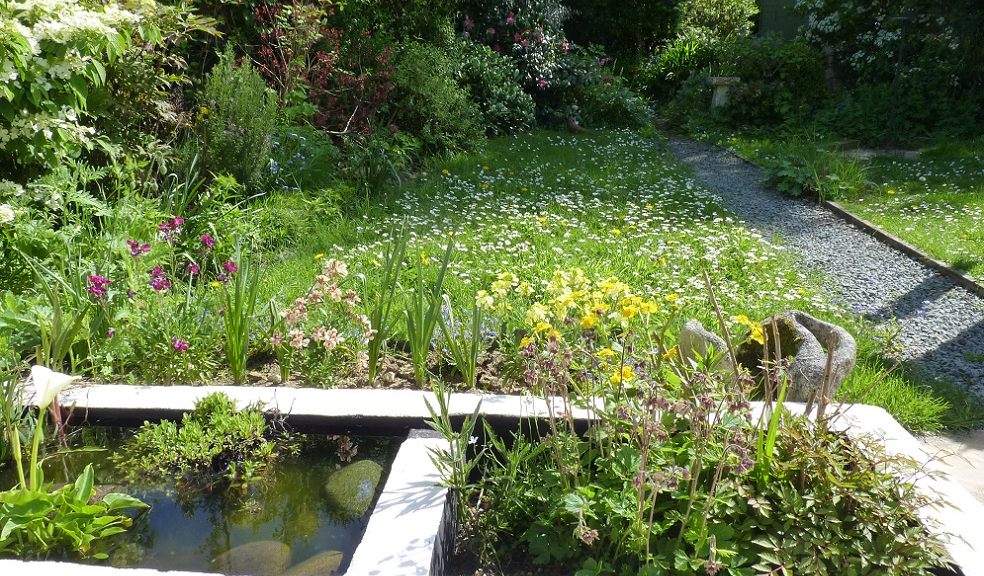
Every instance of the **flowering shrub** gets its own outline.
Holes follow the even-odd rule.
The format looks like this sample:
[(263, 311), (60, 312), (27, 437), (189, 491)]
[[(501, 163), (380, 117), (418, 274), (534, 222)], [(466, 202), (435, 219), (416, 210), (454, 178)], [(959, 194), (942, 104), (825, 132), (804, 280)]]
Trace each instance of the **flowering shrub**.
[(282, 311), (272, 308), (273, 319), (269, 341), (279, 363), (282, 379), (287, 380), (296, 361), (300, 360), (312, 363), (329, 364), (342, 352), (346, 352), (349, 358), (355, 358), (359, 366), (367, 363), (367, 357), (361, 349), (368, 343), (373, 333), (373, 328), (367, 316), (356, 311), (360, 308), (361, 298), (353, 289), (344, 289), (344, 282), (349, 274), (347, 264), (331, 258), (323, 262), (321, 273), (316, 276), (314, 284), (305, 295), (296, 299)]

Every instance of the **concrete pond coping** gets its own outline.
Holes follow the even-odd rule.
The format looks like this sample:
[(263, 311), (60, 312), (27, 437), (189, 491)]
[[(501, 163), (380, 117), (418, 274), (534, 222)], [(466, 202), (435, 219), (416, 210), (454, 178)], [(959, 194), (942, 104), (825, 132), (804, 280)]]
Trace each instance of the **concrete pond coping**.
[[(224, 391), (242, 407), (259, 402), (269, 414), (286, 413), (292, 422), (362, 430), (379, 425), (388, 430), (413, 430), (403, 444), (370, 519), (361, 545), (355, 551), (347, 576), (438, 576), (451, 544), (452, 501), (445, 489), (438, 486), (438, 475), (430, 459), (429, 450), (447, 444), (434, 433), (420, 430), (430, 415), (426, 403), (437, 406), (433, 392), (406, 390), (303, 389), (282, 387), (78, 385), (60, 394), (61, 407), (72, 412), (74, 418), (85, 417), (88, 421), (175, 418), (192, 409), (196, 400), (212, 392)], [(931, 529), (942, 533), (955, 568), (965, 576), (984, 576), (984, 531), (979, 530), (980, 519), (984, 517), (984, 505), (947, 474), (938, 452), (923, 445), (881, 407), (859, 404), (830, 406), (841, 413), (832, 426), (852, 436), (869, 435), (882, 442), (887, 453), (912, 458), (924, 472), (912, 479), (919, 491), (943, 503), (919, 510)], [(482, 414), (505, 423), (511, 421), (513, 430), (519, 421), (546, 418), (561, 411), (563, 401), (521, 396), (457, 393), (452, 396), (449, 406), (451, 418), (459, 420), (473, 413), (480, 404)], [(139, 576), (161, 574), (153, 570), (118, 569), (61, 563), (0, 560), (0, 574), (61, 574)], [(577, 408), (570, 414), (577, 422), (587, 425), (595, 411)], [(806, 409), (803, 403), (785, 403), (790, 412), (801, 413)], [(752, 403), (753, 414), (761, 413), (762, 403)], [(184, 576), (191, 573), (167, 572), (175, 576)]]

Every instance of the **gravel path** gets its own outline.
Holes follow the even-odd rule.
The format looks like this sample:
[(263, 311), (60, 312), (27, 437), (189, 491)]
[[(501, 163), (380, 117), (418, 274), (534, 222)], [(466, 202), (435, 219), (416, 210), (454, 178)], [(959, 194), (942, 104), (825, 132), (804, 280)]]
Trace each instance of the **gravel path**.
[(737, 215), (748, 226), (759, 230), (766, 238), (775, 237), (779, 244), (792, 250), (808, 270), (819, 272), (835, 300), (850, 310), (861, 310), (896, 318), (901, 329), (899, 340), (904, 347), (903, 358), (927, 370), (930, 374), (957, 383), (984, 398), (984, 301), (936, 272), (868, 235), (814, 203), (784, 196), (773, 190), (764, 188), (762, 171), (721, 148), (688, 140), (672, 139), (669, 146), (677, 157), (692, 168), (699, 183), (720, 197), (722, 204)]

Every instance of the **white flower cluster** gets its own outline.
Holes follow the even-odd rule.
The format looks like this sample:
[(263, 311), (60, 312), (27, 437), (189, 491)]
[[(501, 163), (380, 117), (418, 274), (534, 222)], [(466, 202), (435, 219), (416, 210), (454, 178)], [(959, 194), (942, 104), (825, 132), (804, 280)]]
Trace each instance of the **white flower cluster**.
[[(8, 124), (0, 125), (0, 150), (7, 150), (25, 140), (41, 137), (71, 146), (87, 146), (95, 130), (82, 123), (82, 110), (67, 106), (57, 107), (52, 103), (75, 93), (68, 83), (97, 60), (101, 65), (111, 53), (117, 53), (125, 47), (127, 30), (140, 23), (146, 13), (155, 9), (154, 0), (142, 0), (137, 13), (112, 3), (92, 8), (75, 0), (13, 0), (4, 5), (4, 18), (0, 19), (0, 35), (9, 51), (0, 63), (0, 85), (13, 105), (22, 111)], [(33, 98), (27, 98), (28, 92), (34, 94), (39, 90), (45, 93), (40, 104)]]

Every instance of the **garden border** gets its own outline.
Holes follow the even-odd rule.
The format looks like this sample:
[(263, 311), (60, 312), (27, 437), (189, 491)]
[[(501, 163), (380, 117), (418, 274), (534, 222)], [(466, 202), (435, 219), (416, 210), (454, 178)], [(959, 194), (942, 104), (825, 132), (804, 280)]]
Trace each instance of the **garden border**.
[[(262, 388), (211, 386), (194, 387), (178, 386), (80, 385), (66, 391), (61, 396), (62, 406), (74, 406), (74, 414), (95, 420), (133, 418), (137, 409), (172, 415), (192, 409), (195, 399), (216, 391), (227, 392), (241, 407), (262, 400), (273, 400), (266, 408), (269, 415), (278, 414), (281, 403), (289, 400), (291, 419), (305, 416), (309, 420), (319, 413), (334, 426), (363, 428), (369, 423), (388, 421), (391, 430), (403, 427), (421, 428), (430, 417), (425, 401), (437, 404), (432, 392), (409, 390), (381, 390)], [(940, 454), (922, 445), (882, 408), (868, 405), (831, 406), (832, 410), (843, 408), (842, 417), (834, 421), (835, 427), (849, 434), (871, 434), (883, 443), (887, 453), (907, 456), (919, 463), (926, 472), (914, 479), (917, 489), (928, 496), (942, 498), (944, 505), (920, 509), (921, 517), (936, 523), (931, 529), (945, 537), (948, 554), (964, 576), (984, 576), (984, 534), (979, 529), (979, 521), (984, 515), (984, 506), (947, 474), (939, 460)], [(453, 500), (436, 498), (432, 481), (428, 486), (431, 518), (441, 518), (441, 525), (435, 525), (430, 553), (419, 547), (409, 556), (401, 550), (389, 553), (386, 576), (439, 575), (447, 547)], [(511, 396), (472, 394), (454, 394), (449, 403), (450, 415), (456, 420), (465, 418), (481, 407), (481, 412), (504, 423), (511, 421), (513, 430), (519, 421), (544, 418), (549, 415), (548, 402), (531, 396)], [(380, 502), (413, 502), (419, 484), (399, 482), (391, 477), (387, 482), (384, 495), (393, 481), (393, 494)], [(404, 459), (408, 465), (420, 466), (429, 443), (440, 441), (431, 434), (415, 432), (407, 438), (414, 443), (414, 456)], [(155, 571), (117, 570), (103, 567), (79, 566), (79, 571), (69, 574), (133, 576), (158, 575)], [(385, 573), (355, 564), (357, 551), (352, 563), (360, 572), (348, 572), (353, 576), (368, 576)], [(40, 563), (42, 573), (78, 566), (61, 563)], [(587, 423), (593, 411), (574, 409), (572, 416), (582, 423)], [(11, 567), (26, 568), (25, 562), (0, 560), (0, 569)], [(786, 403), (790, 411), (802, 413), (806, 408), (802, 403)], [(386, 535), (384, 540), (393, 551), (394, 538)], [(752, 408), (754, 415), (761, 411), (761, 403), (755, 402)], [(402, 527), (396, 534), (408, 535)], [(552, 399), (555, 408), (560, 399)], [(191, 574), (168, 573), (176, 576)]]
[[(874, 224), (848, 211), (835, 201), (809, 197), (803, 197), (812, 201), (829, 211), (842, 220), (852, 225), (881, 242), (941, 274), (958, 285), (979, 297), (984, 298), (984, 285), (942, 261), (933, 258), (916, 247), (882, 229)], [(765, 170), (762, 166), (736, 151), (730, 148), (714, 143), (710, 144), (734, 156), (747, 164), (761, 170)], [(770, 186), (768, 188), (774, 192), (782, 194)]]

